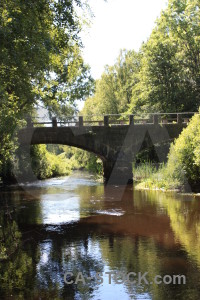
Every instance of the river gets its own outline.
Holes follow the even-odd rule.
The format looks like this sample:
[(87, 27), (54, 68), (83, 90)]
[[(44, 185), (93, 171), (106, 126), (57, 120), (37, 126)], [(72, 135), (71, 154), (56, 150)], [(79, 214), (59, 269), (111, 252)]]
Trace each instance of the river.
[(71, 176), (46, 180), (18, 187), (3, 188), (0, 192), (0, 236), (1, 240), (0, 281), (0, 299), (110, 299), (162, 299), (200, 299), (200, 198), (196, 196), (154, 191), (139, 191), (130, 186), (106, 186), (96, 181), (92, 175), (82, 172), (74, 172)]

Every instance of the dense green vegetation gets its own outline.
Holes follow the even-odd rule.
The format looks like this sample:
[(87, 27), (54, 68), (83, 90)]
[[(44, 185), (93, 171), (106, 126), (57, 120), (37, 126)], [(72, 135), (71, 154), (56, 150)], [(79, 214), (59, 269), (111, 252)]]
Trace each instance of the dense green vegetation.
[[(19, 165), (18, 169), (21, 170), (26, 173), (27, 171), (27, 179), (28, 177), (28, 173), (31, 166), (31, 168), (38, 179), (43, 179), (52, 177), (57, 176), (67, 175), (70, 173), (71, 169), (69, 162), (69, 161), (66, 157), (64, 152), (58, 153), (51, 153), (53, 152), (47, 150), (46, 145), (36, 145), (32, 146), (30, 151), (31, 163), (26, 155), (26, 153), (23, 153), (21, 159), (19, 159)], [(30, 166), (28, 165), (31, 164)]]
[(142, 184), (138, 187), (173, 189), (174, 188), (184, 188), (190, 191), (200, 191), (200, 115), (196, 114), (191, 120), (188, 126), (184, 129), (180, 135), (170, 147), (170, 151), (168, 155), (168, 161), (166, 165), (162, 165), (157, 171), (152, 164), (148, 165), (144, 164), (135, 169), (135, 176), (143, 180)]
[(95, 154), (84, 151), (84, 150), (72, 147), (64, 146), (59, 146), (64, 152), (65, 158), (68, 162), (68, 166), (71, 170), (84, 169), (93, 173), (97, 175), (97, 177), (102, 176), (103, 172), (103, 167), (101, 159), (96, 157)]
[(178, 111), (197, 111), (200, 99), (200, 84), (199, 86), (200, 72), (199, 50), (200, 42), (200, 28), (199, 23), (200, 19), (199, 0), (183, 0), (177, 1), (173, 0), (169, 0), (168, 8), (162, 13), (147, 43), (142, 46), (141, 51), (142, 55), (141, 60), (141, 65), (138, 77), (139, 81), (134, 90), (131, 106), (132, 111), (140, 110), (161, 111), (167, 112)]
[(58, 1), (38, 0), (33, 2), (16, 0), (8, 0), (0, 2), (0, 120), (0, 133), (1, 137), (0, 146), (0, 174), (3, 179), (9, 176), (4, 171), (9, 170), (13, 160), (15, 151), (17, 147), (13, 136), (17, 127), (22, 126), (24, 118), (28, 115), (32, 115), (39, 103), (48, 109), (50, 116), (55, 113), (61, 120), (65, 114), (72, 114), (76, 108), (74, 102), (77, 99), (83, 99), (91, 93), (93, 84), (89, 67), (85, 64), (81, 55), (81, 41), (78, 35), (82, 27), (83, 21), (78, 16), (76, 8), (89, 12), (87, 1), (81, 0), (66, 0)]

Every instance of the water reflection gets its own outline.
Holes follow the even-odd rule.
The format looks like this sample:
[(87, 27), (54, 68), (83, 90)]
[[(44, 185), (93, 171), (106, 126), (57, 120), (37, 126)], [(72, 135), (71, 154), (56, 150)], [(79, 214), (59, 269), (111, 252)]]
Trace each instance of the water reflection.
[[(163, 194), (159, 194), (158, 192), (152, 192), (148, 194), (148, 198), (151, 203), (155, 203), (159, 206), (163, 205), (162, 206), (166, 211), (170, 219), (170, 224), (173, 230), (175, 237), (175, 239), (189, 255), (198, 265), (200, 268), (200, 251), (199, 253), (200, 245), (200, 196), (176, 195), (173, 193), (168, 193), (167, 195)], [(158, 196), (160, 200), (158, 205)], [(176, 201), (173, 199), (176, 198)]]
[[(199, 299), (200, 293), (199, 272), (200, 262), (199, 250), (200, 242), (200, 211), (198, 198), (167, 193), (136, 191), (130, 186), (125, 187), (109, 186), (105, 187), (93, 179), (90, 175), (76, 174), (67, 178), (53, 179), (26, 186), (26, 191), (15, 187), (10, 190), (5, 190), (0, 193), (1, 208), (0, 213), (0, 228), (1, 250), (5, 248), (0, 264), (0, 294), (2, 299), (10, 299), (11, 295), (17, 299), (183, 299)], [(107, 271), (135, 272), (148, 273), (147, 279), (150, 281), (156, 275), (184, 274), (187, 279), (187, 285), (158, 285), (154, 283), (148, 285), (143, 282), (139, 285), (126, 282), (119, 284), (114, 278), (109, 285)], [(71, 279), (75, 280), (77, 273), (82, 272), (86, 278), (91, 277), (85, 285), (81, 283), (68, 285), (64, 281), (64, 275), (67, 270), (75, 274)], [(98, 284), (95, 278), (96, 272), (103, 272), (103, 284)]]

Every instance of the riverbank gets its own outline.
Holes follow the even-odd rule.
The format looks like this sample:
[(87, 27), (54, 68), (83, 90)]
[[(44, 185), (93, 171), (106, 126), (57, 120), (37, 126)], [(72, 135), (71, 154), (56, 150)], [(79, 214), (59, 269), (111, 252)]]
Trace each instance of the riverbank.
[(8, 185), (17, 184), (19, 177), (20, 181), (27, 182), (31, 182), (37, 179), (42, 180), (63, 176), (69, 176), (73, 170), (85, 170), (93, 173), (96, 177), (98, 181), (101, 180), (102, 175), (103, 171), (102, 162), (94, 155), (85, 151), (75, 148), (66, 146), (58, 145), (33, 145), (30, 149), (30, 154), (18, 148), (13, 156), (13, 157), (3, 164), (2, 165), (0, 161), (0, 185)]
[(169, 188), (167, 189), (163, 187), (157, 187), (156, 184), (153, 188), (152, 186), (150, 187), (147, 185), (145, 181), (136, 181), (134, 185), (134, 188), (137, 190), (141, 190), (156, 191), (169, 192), (173, 192), (182, 193), (186, 194), (186, 190), (185, 193), (183, 189), (174, 188), (173, 190), (173, 188), (169, 189)]
[(188, 185), (183, 183), (169, 175), (169, 171), (164, 163), (160, 164), (150, 163), (152, 162), (146, 162), (133, 167), (133, 179), (135, 183), (135, 188), (138, 190), (157, 190), (165, 192), (165, 191), (182, 192), (190, 192), (191, 190)]

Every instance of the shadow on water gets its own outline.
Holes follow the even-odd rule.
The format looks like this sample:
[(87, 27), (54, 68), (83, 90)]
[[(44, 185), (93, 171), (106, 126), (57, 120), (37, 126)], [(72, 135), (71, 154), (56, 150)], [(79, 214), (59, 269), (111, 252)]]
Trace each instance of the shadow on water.
[[(1, 205), (0, 214), (1, 225), (0, 230), (1, 246), (0, 277), (0, 299), (125, 299), (199, 299), (200, 293), (199, 277), (200, 273), (200, 212), (199, 199), (188, 196), (183, 196), (172, 193), (165, 193), (141, 191), (134, 190), (132, 186), (105, 186), (95, 181), (89, 174), (76, 173), (69, 177), (48, 180), (35, 184), (31, 184), (20, 188), (14, 187), (10, 190), (1, 191), (0, 196)], [(148, 272), (147, 279), (150, 283), (155, 275), (167, 275), (182, 274), (186, 276), (186, 284), (147, 284), (141, 281), (141, 284), (124, 282), (119, 284), (113, 277), (110, 285), (107, 271), (116, 271), (142, 273)], [(82, 272), (86, 278), (91, 277), (85, 284), (80, 282), (68, 285), (64, 281), (64, 273), (69, 270), (74, 275), (67, 279), (75, 281), (78, 272)], [(103, 283), (99, 285), (95, 278), (96, 272), (103, 272)]]

